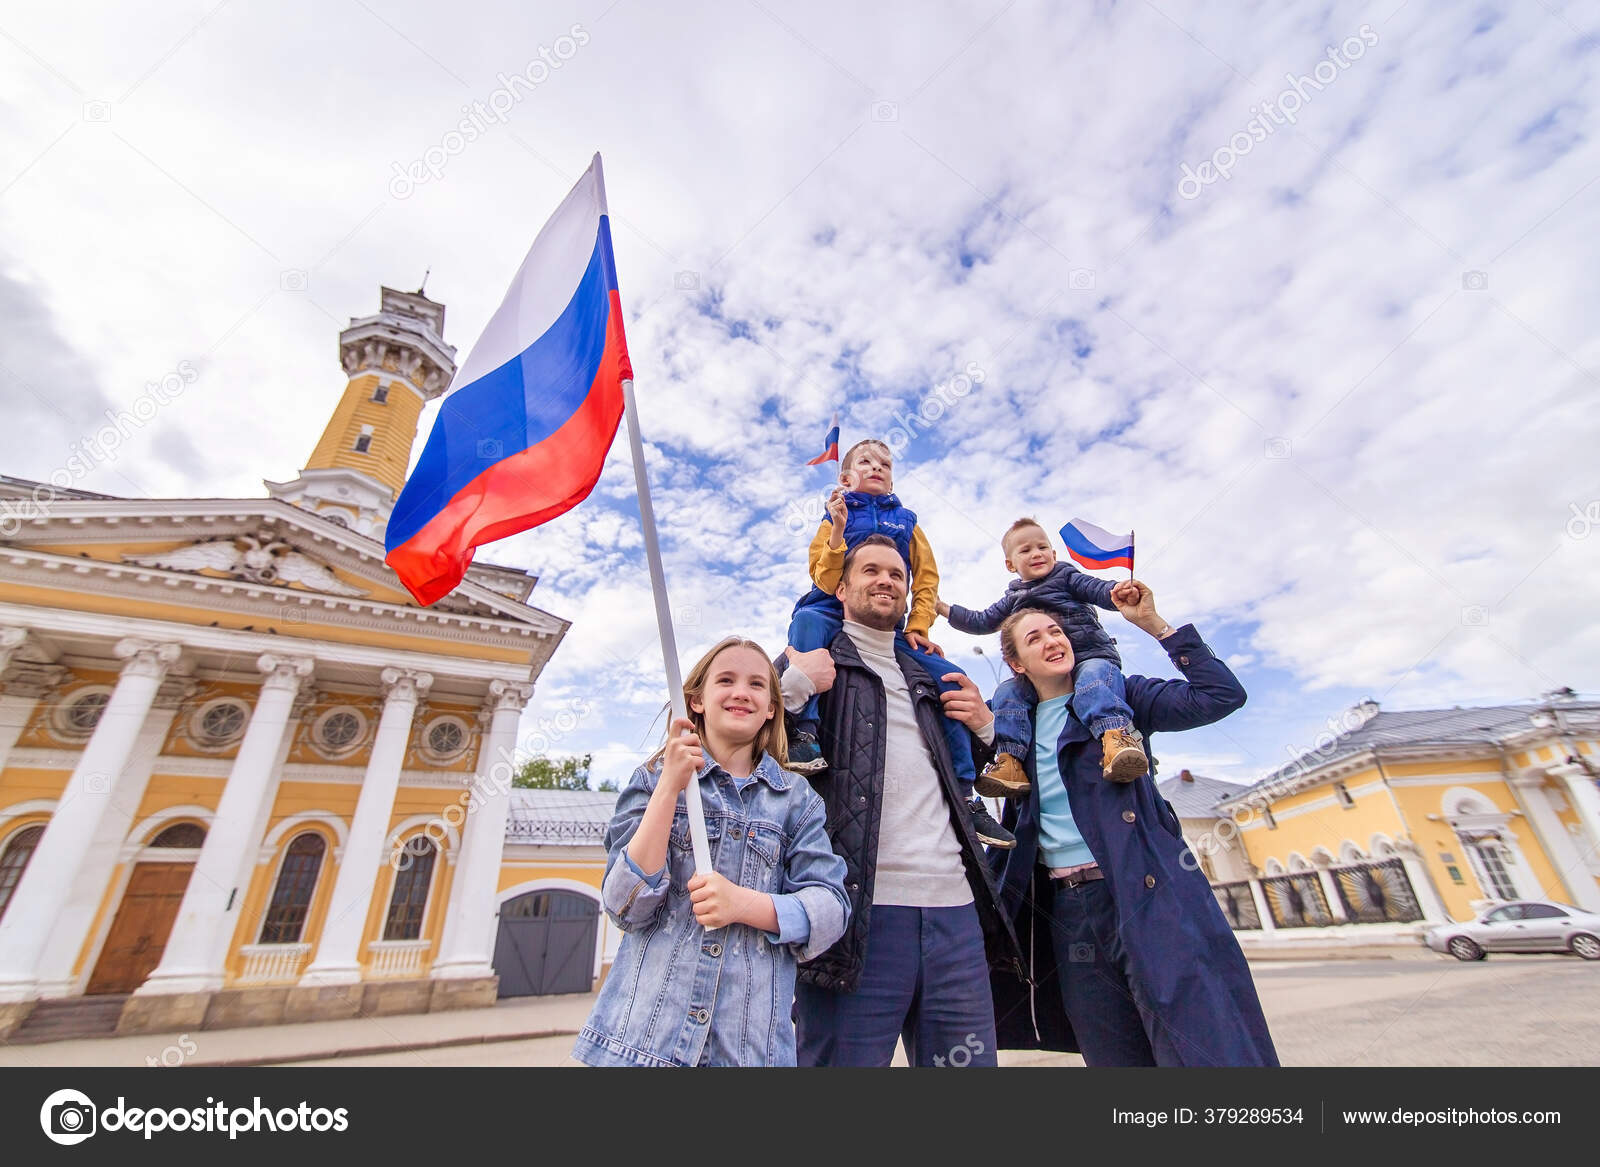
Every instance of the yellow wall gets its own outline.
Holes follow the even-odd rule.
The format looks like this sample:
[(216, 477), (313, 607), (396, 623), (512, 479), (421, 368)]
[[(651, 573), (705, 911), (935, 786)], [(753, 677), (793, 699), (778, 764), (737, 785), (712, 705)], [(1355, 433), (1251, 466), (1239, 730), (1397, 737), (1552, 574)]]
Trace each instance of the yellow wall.
[(94, 686), (111, 688), (118, 680), (117, 672), (71, 668), (65, 675), (61, 684), (50, 694), (37, 702), (22, 732), (15, 743), (18, 748), (81, 749), (88, 739), (88, 734), (68, 736), (56, 730), (55, 712), (73, 703), (84, 689)]
[[(1374, 785), (1379, 777), (1375, 768), (1342, 778), (1356, 805), (1347, 809), (1336, 801), (1332, 784), (1320, 784), (1269, 804), (1278, 826), (1268, 830), (1263, 817), (1256, 813), (1251, 821), (1261, 825), (1241, 832), (1251, 864), (1264, 871), (1270, 857), (1288, 870), (1290, 856), (1297, 853), (1309, 861), (1317, 847), (1325, 848), (1338, 862), (1342, 843), (1348, 840), (1369, 855), (1372, 836), (1380, 833), (1394, 839), (1405, 833), (1405, 828), (1384, 788)], [(1320, 802), (1331, 803), (1301, 814), (1291, 816), (1288, 812)], [(1235, 813), (1237, 819), (1253, 812), (1242, 806)]]
[[(399, 381), (391, 384), (386, 402), (380, 403), (371, 399), (380, 379), (376, 372), (366, 372), (351, 379), (340, 402), (307, 463), (305, 469), (350, 468), (365, 474), (398, 493), (403, 483), (423, 404), (421, 396)], [(367, 453), (358, 453), (354, 446), (364, 424), (373, 426), (371, 445)]]

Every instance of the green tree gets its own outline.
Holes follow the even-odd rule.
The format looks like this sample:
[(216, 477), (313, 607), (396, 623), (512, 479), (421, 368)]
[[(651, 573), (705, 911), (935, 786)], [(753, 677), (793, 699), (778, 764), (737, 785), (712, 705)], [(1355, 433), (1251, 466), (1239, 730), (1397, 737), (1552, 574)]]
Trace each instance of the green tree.
[[(512, 780), (513, 787), (524, 788), (564, 790), (590, 790), (590, 772), (592, 755), (586, 755), (555, 758), (538, 755), (528, 758), (518, 769)], [(615, 783), (602, 783), (598, 789), (616, 789)]]

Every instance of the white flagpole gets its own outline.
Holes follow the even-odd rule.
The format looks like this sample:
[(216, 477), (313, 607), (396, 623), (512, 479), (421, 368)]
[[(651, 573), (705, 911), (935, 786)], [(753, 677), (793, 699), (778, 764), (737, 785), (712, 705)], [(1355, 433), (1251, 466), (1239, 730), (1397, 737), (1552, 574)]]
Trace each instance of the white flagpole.
[[(683, 695), (683, 687), (656, 531), (632, 380), (622, 381), (624, 403), (634, 467), (639, 507), (672, 713), (674, 719), (688, 717)], [(712, 870), (700, 791), (697, 780), (692, 780), (684, 790), (696, 873), (707, 873)]]

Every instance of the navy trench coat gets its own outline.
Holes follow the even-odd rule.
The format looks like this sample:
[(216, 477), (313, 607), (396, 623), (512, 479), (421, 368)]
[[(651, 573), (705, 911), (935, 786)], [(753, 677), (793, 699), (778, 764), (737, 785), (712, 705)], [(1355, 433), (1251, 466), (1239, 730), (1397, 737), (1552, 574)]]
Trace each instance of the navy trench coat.
[[(1204, 875), (1187, 852), (1177, 816), (1147, 774), (1131, 784), (1112, 783), (1101, 778), (1101, 743), (1071, 714), (1057, 744), (1058, 763), (1075, 821), (1103, 874), (1115, 908), (1133, 996), (1148, 1029), (1163, 1027), (1185, 1065), (1276, 1066), (1278, 1061), (1246, 961)], [(1037, 859), (1039, 804), (1033, 749), (1027, 750), (1025, 764), (1034, 786), (1028, 800), (1009, 804), (1005, 818), (1018, 839), (1014, 850), (990, 852), (1005, 911), (1012, 919), (1030, 975), (1028, 984), (1004, 974), (991, 977), (1000, 1047), (1075, 1051), (1077, 1047), (1063, 1004), (1049, 931), (1054, 892)], [(1184, 730), (1215, 722), (1243, 705), (1247, 695), (1228, 667), (1212, 653), (1192, 625), (1183, 626), (1162, 643), (1186, 681), (1127, 677), (1126, 694), (1137, 727), (1148, 739), (1153, 732)]]

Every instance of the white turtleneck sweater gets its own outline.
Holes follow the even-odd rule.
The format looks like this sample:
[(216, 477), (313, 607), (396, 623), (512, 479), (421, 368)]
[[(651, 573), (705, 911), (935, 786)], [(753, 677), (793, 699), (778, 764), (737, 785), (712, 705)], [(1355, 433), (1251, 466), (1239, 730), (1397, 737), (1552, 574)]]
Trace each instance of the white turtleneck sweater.
[[(947, 803), (927, 744), (918, 726), (908, 686), (894, 654), (894, 635), (846, 619), (843, 624), (864, 661), (883, 681), (886, 696), (887, 734), (875, 884), (872, 899), (873, 904), (924, 907), (955, 907), (974, 902)], [(785, 671), (783, 688), (786, 708), (798, 709), (815, 689), (799, 668)]]

